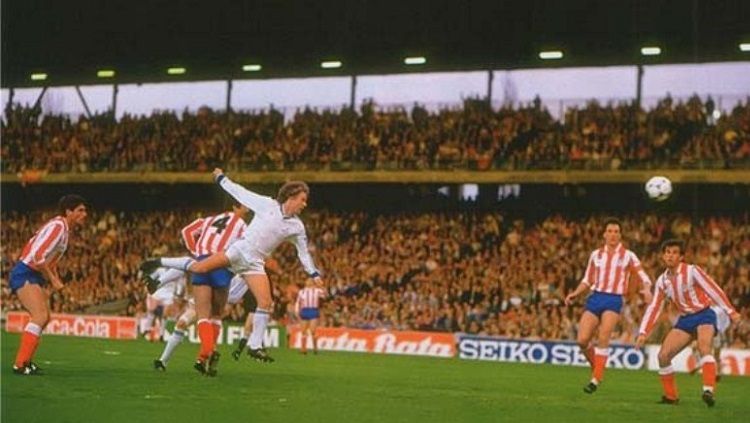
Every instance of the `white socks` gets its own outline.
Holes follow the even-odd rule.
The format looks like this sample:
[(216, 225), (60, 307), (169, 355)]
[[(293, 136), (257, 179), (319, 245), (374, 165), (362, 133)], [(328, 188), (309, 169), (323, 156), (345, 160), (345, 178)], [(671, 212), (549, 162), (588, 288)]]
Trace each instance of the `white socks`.
[(178, 269), (183, 271), (187, 271), (190, 265), (196, 261), (189, 257), (169, 257), (167, 258), (161, 258), (160, 261), (162, 266), (174, 269)]
[(142, 332), (145, 333), (151, 330), (153, 327), (154, 322), (156, 317), (153, 311), (148, 311), (147, 314), (144, 327), (142, 328)]
[(175, 329), (169, 338), (160, 359), (165, 366), (173, 354), (177, 346), (183, 341), (185, 334), (182, 330)]
[(257, 307), (253, 319), (253, 329), (248, 342), (248, 347), (252, 349), (258, 349), (263, 347), (263, 340), (269, 318), (270, 310), (265, 310)]
[(168, 270), (164, 271), (164, 272), (159, 279), (159, 288), (169, 283), (180, 279), (185, 276), (184, 271), (172, 268)]
[(28, 322), (26, 326), (25, 327), (25, 332), (29, 332), (37, 336), (38, 337), (40, 336), (42, 332), (42, 328), (38, 325), (32, 322)]
[(672, 365), (670, 365), (668, 366), (659, 368), (658, 373), (660, 375), (666, 375), (673, 374), (674, 372)]

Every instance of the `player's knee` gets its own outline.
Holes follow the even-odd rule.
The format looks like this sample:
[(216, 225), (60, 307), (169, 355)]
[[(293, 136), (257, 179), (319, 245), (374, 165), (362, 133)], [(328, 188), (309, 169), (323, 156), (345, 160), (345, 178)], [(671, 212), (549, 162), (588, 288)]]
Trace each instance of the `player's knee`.
[(589, 339), (585, 337), (584, 337), (579, 334), (578, 338), (577, 339), (577, 343), (580, 349), (583, 350), (587, 349), (589, 346)]
[(48, 323), (49, 323), (50, 317), (50, 312), (47, 310), (43, 310), (35, 313), (31, 317), (31, 321), (40, 326), (41, 328), (45, 328)]
[(660, 366), (665, 366), (671, 364), (672, 358), (672, 354), (671, 354), (667, 351), (661, 349), (658, 354), (657, 356)]
[(698, 351), (701, 357), (712, 355), (712, 349), (711, 345), (698, 345)]
[(258, 302), (258, 308), (269, 310), (272, 308), (273, 302), (271, 298), (264, 298), (260, 299), (259, 297)]
[(605, 336), (600, 336), (597, 340), (597, 347), (600, 348), (609, 348), (610, 338), (609, 336), (603, 337)]

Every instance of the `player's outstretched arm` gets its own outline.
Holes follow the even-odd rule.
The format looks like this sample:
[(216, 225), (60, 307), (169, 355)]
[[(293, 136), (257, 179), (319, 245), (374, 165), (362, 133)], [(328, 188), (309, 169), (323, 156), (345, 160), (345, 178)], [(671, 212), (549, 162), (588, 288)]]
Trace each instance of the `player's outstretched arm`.
[(231, 196), (241, 204), (256, 212), (275, 206), (276, 202), (269, 197), (264, 196), (251, 191), (232, 181), (224, 174), (223, 170), (219, 168), (215, 168), (213, 174), (215, 182)]
[(303, 228), (292, 240), (292, 242), (296, 247), (298, 258), (307, 274), (317, 282), (322, 280), (320, 277), (320, 273), (314, 263), (307, 246), (308, 241), (305, 230)]

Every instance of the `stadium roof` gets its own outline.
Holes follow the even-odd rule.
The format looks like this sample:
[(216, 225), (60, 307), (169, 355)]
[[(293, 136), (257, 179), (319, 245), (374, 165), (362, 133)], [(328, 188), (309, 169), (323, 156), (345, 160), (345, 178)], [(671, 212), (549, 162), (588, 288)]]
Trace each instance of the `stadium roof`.
[[(740, 50), (740, 43), (750, 43), (750, 2), (742, 0), (645, 0), (623, 1), (585, 0), (217, 0), (148, 1), (114, 0), (5, 0), (2, 13), (2, 86), (87, 84), (104, 82), (96, 77), (97, 69), (115, 70), (114, 82), (128, 82), (364, 74), (424, 71), (523, 68), (545, 66), (573, 66), (750, 60), (750, 53)], [(562, 60), (542, 61), (538, 52), (551, 49), (564, 52)], [(405, 66), (405, 56), (426, 56), (425, 65)], [(641, 56), (641, 47), (660, 46), (660, 56)], [(166, 69), (173, 65), (187, 68), (184, 74), (168, 76)], [(322, 69), (319, 64), (325, 60), (342, 61), (341, 67)], [(30, 81), (31, 72), (45, 72), (49, 77), (43, 81)], [(260, 72), (243, 72), (242, 65), (261, 64)]]

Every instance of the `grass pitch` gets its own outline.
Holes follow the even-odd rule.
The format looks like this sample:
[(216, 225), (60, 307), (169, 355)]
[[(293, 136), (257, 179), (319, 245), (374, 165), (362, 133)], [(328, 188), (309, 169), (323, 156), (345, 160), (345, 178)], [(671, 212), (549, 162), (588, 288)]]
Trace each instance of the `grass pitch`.
[(496, 422), (500, 421), (553, 422), (745, 422), (750, 417), (750, 377), (724, 377), (718, 387), (716, 408), (708, 409), (700, 399), (701, 376), (677, 375), (682, 403), (678, 406), (656, 405), (661, 389), (656, 373), (608, 369), (606, 382), (595, 395), (586, 395), (581, 391), (589, 376), (588, 369), (557, 366), (465, 361), (461, 360), (330, 352), (304, 356), (293, 350), (281, 349), (270, 351), (278, 362), (266, 365), (253, 362), (245, 356), (240, 362), (232, 361), (229, 346), (220, 346), (222, 357), (217, 378), (201, 377), (192, 367), (197, 345), (181, 344), (165, 373), (154, 372), (150, 363), (160, 354), (163, 344), (140, 341), (119, 341), (51, 336), (44, 336), (35, 360), (46, 371), (43, 376), (23, 377), (12, 374), (11, 368), (20, 335), (2, 333), (2, 422), (250, 422)]

